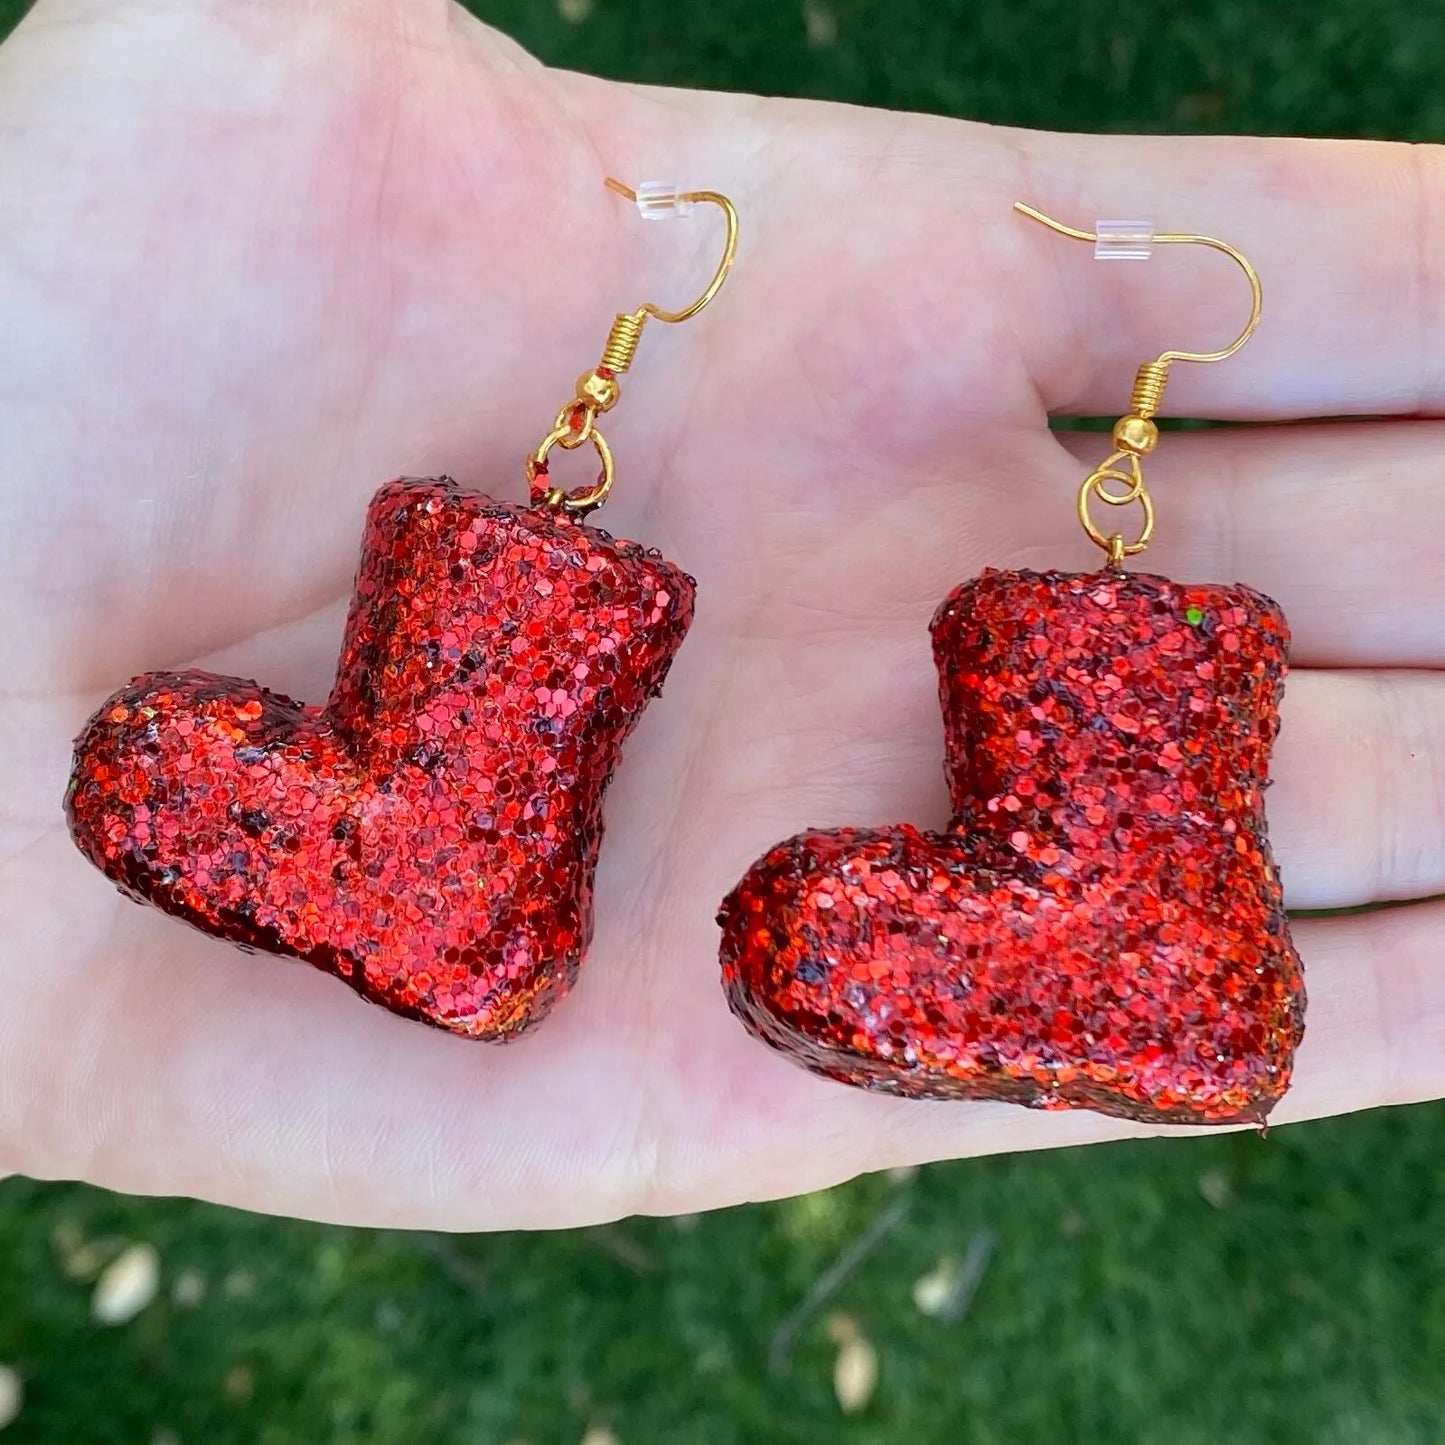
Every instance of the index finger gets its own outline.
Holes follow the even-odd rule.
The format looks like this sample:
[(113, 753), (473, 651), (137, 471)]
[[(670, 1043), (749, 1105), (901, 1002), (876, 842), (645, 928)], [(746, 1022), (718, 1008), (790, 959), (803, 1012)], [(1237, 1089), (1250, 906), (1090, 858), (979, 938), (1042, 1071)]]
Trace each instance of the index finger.
[[(1445, 278), (1445, 242), (1435, 217), (1445, 181), (1441, 147), (1363, 142), (1218, 138), (1070, 136), (1015, 132), (1009, 136), (1019, 197), (1069, 223), (1089, 230), (1101, 218), (1143, 218), (1162, 231), (1202, 232), (1233, 244), (1253, 262), (1263, 284), (1263, 324), (1245, 349), (1221, 365), (1176, 365), (1164, 412), (1232, 419), (1285, 419), (1318, 416), (1433, 414), (1445, 408), (1445, 375), (1438, 358), (1439, 289)], [(1011, 307), (1022, 360), (1050, 412), (1111, 415), (1125, 409), (1134, 368), (1166, 349), (1212, 350), (1235, 338), (1249, 312), (1247, 281), (1226, 257), (1186, 244), (1156, 247), (1148, 265), (1092, 265), (1089, 245), (1065, 239), (1008, 210), (998, 195), (989, 229), (1010, 234), (992, 250), (1008, 280), (1002, 303)]]

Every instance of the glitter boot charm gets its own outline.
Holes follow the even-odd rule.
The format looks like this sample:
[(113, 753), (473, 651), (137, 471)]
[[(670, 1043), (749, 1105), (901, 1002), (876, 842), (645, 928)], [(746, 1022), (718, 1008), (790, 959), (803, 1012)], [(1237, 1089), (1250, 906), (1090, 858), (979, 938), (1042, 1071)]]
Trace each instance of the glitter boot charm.
[(1285, 666), (1287, 627), (1276, 604), (1244, 587), (1184, 586), (1153, 575), (989, 572), (956, 590), (933, 619), (954, 819), (941, 835), (904, 827), (805, 833), (775, 848), (751, 869), (721, 907), (723, 975), (730, 1005), (751, 1030), (810, 1069), (851, 1083), (919, 1097), (1003, 1099), (1044, 1108), (1082, 1106), (1141, 1121), (1216, 1123), (1263, 1120), (1286, 1088), (1303, 1021), (1305, 992), (1265, 834), (1263, 797)]
[(325, 707), (305, 706), (246, 681), (195, 671), (141, 676), (101, 706), (78, 740), (67, 808), (78, 847), (125, 891), (224, 939), (309, 960), (387, 1008), (476, 1038), (503, 1039), (537, 1022), (573, 981), (590, 935), (592, 878), (602, 834), (602, 797), (625, 740), (662, 681), (692, 618), (693, 581), (657, 554), (586, 527), (564, 511), (496, 502), (444, 480), (392, 482), (373, 499), (336, 685)]

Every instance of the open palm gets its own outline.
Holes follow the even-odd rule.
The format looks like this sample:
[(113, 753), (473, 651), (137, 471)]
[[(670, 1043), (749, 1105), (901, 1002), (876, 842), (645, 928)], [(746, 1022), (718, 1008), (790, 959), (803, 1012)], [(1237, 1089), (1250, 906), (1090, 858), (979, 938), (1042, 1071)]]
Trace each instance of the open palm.
[[(686, 1210), (817, 1187), (866, 1169), (944, 1156), (1093, 1140), (1137, 1131), (1101, 1117), (873, 1098), (801, 1073), (753, 1042), (728, 1015), (718, 983), (713, 908), (762, 848), (808, 824), (939, 823), (946, 803), (927, 618), (945, 590), (983, 565), (1092, 566), (1072, 516), (1072, 487), (1099, 455), (1098, 437), (1053, 438), (1047, 414), (1118, 412), (1136, 363), (1165, 346), (1221, 345), (1247, 303), (1228, 263), (1195, 251), (1163, 254), (1148, 268), (1090, 268), (1087, 252), (1009, 214), (1019, 196), (1072, 220), (1122, 214), (1223, 234), (1252, 256), (1265, 282), (1266, 325), (1234, 362), (1177, 376), (1177, 409), (1246, 420), (1434, 413), (1445, 389), (1435, 344), (1445, 280), (1439, 154), (1369, 145), (1047, 136), (811, 104), (632, 89), (547, 71), (443, 0), (349, 0), (326, 7), (224, 0), (46, 0), (0, 52), (0, 459), (5, 489), (0, 565), (0, 1167), (339, 1220), (459, 1228), (569, 1225), (638, 1210)], [(620, 308), (686, 299), (714, 262), (713, 217), (654, 231), (601, 186), (605, 173), (726, 189), (743, 213), (743, 257), (717, 305), (685, 329), (650, 331), (610, 431), (620, 476), (604, 525), (659, 547), (699, 578), (698, 621), (610, 796), (594, 948), (575, 992), (534, 1036), (499, 1050), (398, 1021), (294, 961), (247, 956), (120, 899), (69, 845), (60, 812), (72, 734), (101, 696), (139, 670), (198, 663), (315, 699), (328, 689), (366, 498), (389, 475), (443, 472), (498, 495), (523, 496), (522, 464)], [(1441, 424), (1418, 419), (1169, 436), (1151, 463), (1161, 534), (1149, 562), (1183, 580), (1245, 580), (1283, 602), (1297, 641), (1269, 816), (1292, 907), (1322, 909), (1445, 892), (1445, 570)], [(1445, 1092), (1445, 904), (1298, 923), (1312, 993), (1308, 1034), (1282, 1120)]]

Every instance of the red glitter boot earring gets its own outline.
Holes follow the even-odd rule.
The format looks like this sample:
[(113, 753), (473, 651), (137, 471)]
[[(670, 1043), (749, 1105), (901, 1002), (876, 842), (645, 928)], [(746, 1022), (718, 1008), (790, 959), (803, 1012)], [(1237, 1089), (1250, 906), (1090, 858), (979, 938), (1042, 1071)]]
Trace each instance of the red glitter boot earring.
[[(371, 501), (335, 686), (325, 706), (305, 706), (244, 680), (197, 671), (149, 673), (104, 702), (78, 738), (66, 806), (75, 843), (126, 893), (237, 944), (305, 958), (391, 1010), (474, 1038), (503, 1039), (536, 1024), (572, 983), (590, 937), (592, 880), (602, 833), (602, 798), (624, 740), (661, 684), (693, 617), (694, 581), (657, 553), (583, 525), (613, 486), (613, 459), (596, 420), (614, 406), (648, 318), (679, 323), (699, 313), (720, 289), (735, 257), (738, 217), (726, 196), (645, 186), (639, 195), (609, 180), (647, 216), (682, 214), (701, 201), (721, 207), (728, 225), (724, 257), (704, 294), (676, 313), (649, 304), (616, 318), (600, 365), (586, 373), (527, 466), (531, 505), (492, 500), (444, 478), (390, 482)], [(593, 488), (566, 493), (548, 475), (549, 454), (591, 444), (602, 468)]]
[[(1212, 237), (1170, 234), (1137, 239), (1209, 245), (1236, 260), (1252, 286), (1251, 320), (1235, 342), (1214, 354), (1167, 352), (1138, 370), (1130, 412), (1113, 428), (1114, 452), (1080, 486), (1078, 517), (1108, 563), (1092, 574), (986, 571), (946, 598), (931, 625), (945, 724), (953, 821), (943, 834), (902, 827), (807, 832), (779, 845), (754, 865), (721, 906), (722, 968), (729, 1004), (749, 1029), (809, 1069), (849, 1083), (916, 1097), (999, 1099), (1045, 1108), (1083, 1107), (1142, 1121), (1215, 1124), (1263, 1120), (1286, 1089), (1303, 1025), (1305, 991), (1265, 833), (1263, 797), (1286, 663), (1287, 627), (1277, 604), (1244, 586), (1188, 585), (1122, 570), (1125, 558), (1145, 550), (1155, 519), (1141, 464), (1159, 440), (1154, 418), (1173, 361), (1221, 361), (1244, 345), (1260, 319), (1260, 281), (1242, 254)], [(1139, 503), (1143, 522), (1135, 542), (1097, 526), (1090, 509)], [(1021, 204), (1022, 212), (1107, 254), (1112, 235), (1070, 229)]]

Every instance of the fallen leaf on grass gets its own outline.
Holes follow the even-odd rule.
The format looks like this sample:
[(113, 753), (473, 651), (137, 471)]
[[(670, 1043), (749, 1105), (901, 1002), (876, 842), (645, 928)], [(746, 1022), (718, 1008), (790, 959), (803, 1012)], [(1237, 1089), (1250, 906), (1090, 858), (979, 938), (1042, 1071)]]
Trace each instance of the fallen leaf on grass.
[(21, 1412), (24, 1398), (23, 1384), (17, 1371), (6, 1365), (0, 1365), (0, 1430), (14, 1422)]
[(878, 1361), (876, 1351), (867, 1339), (853, 1316), (839, 1312), (829, 1317), (827, 1326), (830, 1337), (838, 1347), (834, 1363), (833, 1380), (835, 1395), (843, 1412), (852, 1415), (865, 1408), (874, 1393), (878, 1376)]
[(135, 1319), (155, 1298), (160, 1283), (160, 1260), (157, 1251), (149, 1244), (135, 1244), (126, 1248), (101, 1272), (92, 1297), (91, 1308), (92, 1317), (97, 1323), (108, 1326), (121, 1326)]

